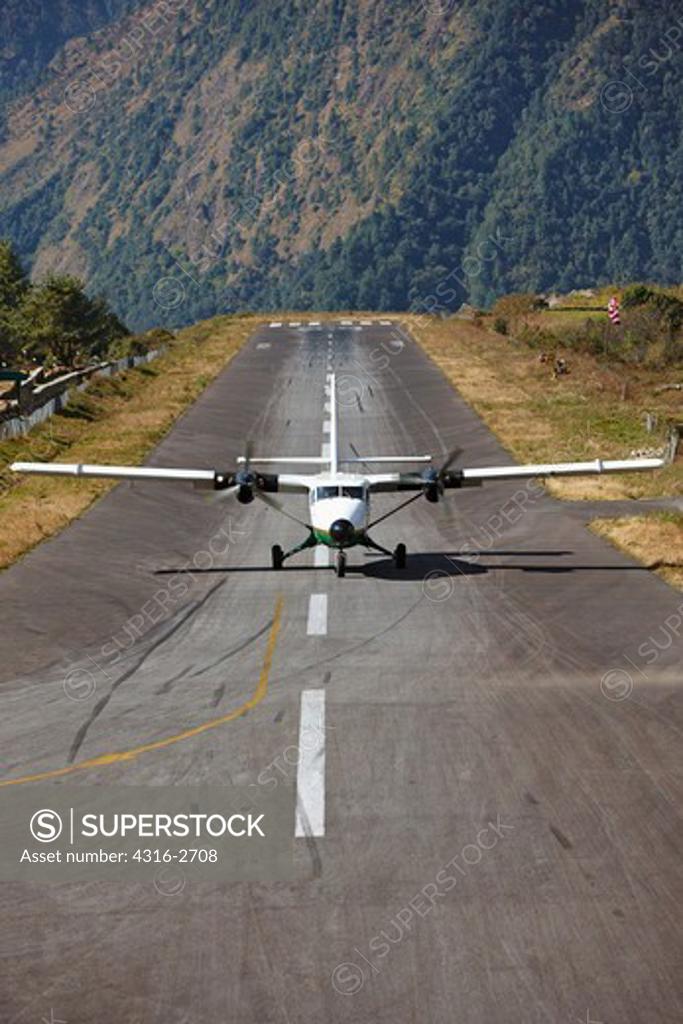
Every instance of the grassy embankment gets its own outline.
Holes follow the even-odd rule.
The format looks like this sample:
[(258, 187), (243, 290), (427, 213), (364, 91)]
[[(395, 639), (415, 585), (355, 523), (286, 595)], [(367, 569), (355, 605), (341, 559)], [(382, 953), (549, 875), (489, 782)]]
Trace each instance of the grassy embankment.
[(60, 531), (114, 485), (111, 481), (58, 478), (18, 477), (6, 468), (15, 460), (139, 464), (168, 431), (179, 416), (228, 363), (254, 329), (266, 319), (262, 316), (225, 316), (180, 331), (168, 352), (148, 365), (111, 378), (93, 379), (84, 391), (74, 395), (69, 407), (21, 439), (0, 441), (0, 569), (5, 568), (44, 539)]
[[(458, 319), (405, 318), (420, 343), (516, 458), (526, 462), (559, 461), (628, 456), (631, 451), (659, 447), (665, 439), (668, 423), (683, 420), (681, 391), (654, 392), (661, 383), (681, 380), (681, 371), (601, 363), (593, 356), (566, 351), (558, 344), (557, 353), (567, 358), (570, 374), (554, 380), (550, 363), (539, 363), (539, 352), (490, 330), (490, 318), (484, 318), (480, 326)], [(671, 584), (683, 588), (683, 516), (667, 512), (656, 512), (634, 518), (601, 519), (592, 524), (595, 530), (656, 571)], [(595, 499), (652, 498), (683, 495), (683, 459), (680, 455), (674, 464), (659, 472), (549, 481), (548, 489), (557, 496), (570, 500)], [(565, 327), (569, 319), (591, 315), (578, 310), (557, 310), (531, 315), (545, 326)], [(645, 412), (657, 415), (659, 425), (654, 434), (645, 431)]]

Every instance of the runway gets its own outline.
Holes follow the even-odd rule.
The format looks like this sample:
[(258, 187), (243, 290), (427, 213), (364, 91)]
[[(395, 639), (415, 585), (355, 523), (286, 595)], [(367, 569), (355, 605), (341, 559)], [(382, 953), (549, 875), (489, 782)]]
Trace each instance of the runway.
[[(0, 885), (3, 1022), (169, 1024), (400, 1024), (678, 1021), (683, 1018), (681, 765), (683, 596), (588, 531), (580, 517), (534, 485), (502, 483), (453, 493), (438, 507), (419, 501), (377, 527), (376, 539), (388, 548), (405, 541), (409, 563), (402, 573), (385, 557), (353, 549), (346, 579), (337, 579), (320, 550), (295, 556), (279, 574), (270, 569), (270, 544), (290, 547), (302, 539), (301, 527), (263, 505), (209, 504), (185, 486), (121, 484), (75, 523), (0, 577), (3, 640), (0, 673), (2, 781), (43, 778), (91, 784), (265, 784), (269, 777), (296, 788), (301, 802), (291, 825), (299, 880), (279, 883), (190, 884), (170, 895), (140, 884)], [(431, 452), (437, 460), (458, 445), (463, 467), (513, 461), (402, 328), (391, 323), (330, 320), (264, 325), (155, 450), (149, 464), (230, 469), (250, 438), (258, 455), (319, 455), (327, 442), (324, 379), (335, 371), (340, 391), (340, 436), (344, 451), (387, 455)], [(295, 515), (306, 515), (305, 498), (281, 497)], [(373, 511), (388, 511), (401, 497), (381, 496)]]

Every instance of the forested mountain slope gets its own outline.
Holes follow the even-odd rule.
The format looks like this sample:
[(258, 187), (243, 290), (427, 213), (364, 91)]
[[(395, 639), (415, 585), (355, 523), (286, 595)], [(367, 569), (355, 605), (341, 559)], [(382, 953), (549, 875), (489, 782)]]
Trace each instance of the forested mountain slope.
[(56, 53), (68, 40), (91, 32), (108, 24), (142, 4), (143, 0), (3, 0), (0, 10), (0, 99), (4, 101), (27, 90), (34, 83)]
[[(11, 58), (13, 99), (4, 105), (5, 137), (0, 147), (0, 236), (11, 237), (39, 275), (51, 270), (80, 274), (93, 292), (104, 292), (128, 323), (139, 328), (161, 319), (181, 323), (226, 310), (250, 308), (455, 308), (464, 298), (481, 304), (510, 289), (572, 288), (612, 280), (650, 278), (665, 282), (681, 280), (681, 139), (683, 22), (663, 0), (548, 0), (522, 5), (515, 0), (319, 0), (249, 0), (95, 0), (78, 6), (63, 0), (52, 5), (10, 2), (12, 40), (2, 39), (2, 53), (22, 53)], [(70, 9), (73, 19), (58, 19), (66, 41), (52, 52), (27, 34), (32, 9)]]

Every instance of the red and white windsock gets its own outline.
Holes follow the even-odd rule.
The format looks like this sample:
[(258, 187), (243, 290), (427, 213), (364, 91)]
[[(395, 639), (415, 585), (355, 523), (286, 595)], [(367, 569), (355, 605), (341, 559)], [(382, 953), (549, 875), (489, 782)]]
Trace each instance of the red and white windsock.
[(613, 296), (609, 301), (607, 309), (608, 311), (608, 315), (612, 324), (616, 326), (620, 324), (619, 307), (619, 303), (617, 297)]

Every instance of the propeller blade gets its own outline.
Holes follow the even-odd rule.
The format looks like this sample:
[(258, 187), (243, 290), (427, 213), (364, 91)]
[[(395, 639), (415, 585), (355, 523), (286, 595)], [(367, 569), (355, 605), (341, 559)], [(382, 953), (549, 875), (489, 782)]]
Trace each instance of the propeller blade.
[(214, 505), (235, 497), (239, 489), (239, 485), (234, 485), (230, 487), (218, 490), (213, 490), (204, 494), (204, 500), (208, 503)]
[[(359, 451), (352, 442), (349, 446), (355, 457), (359, 459), (361, 458)], [(361, 464), (366, 468), (364, 469), (368, 470), (371, 468), (367, 462), (362, 461)]]
[(445, 461), (440, 468), (438, 472), (438, 477), (442, 478), (445, 473), (449, 470), (452, 465), (463, 453), (463, 449), (459, 447), (456, 447), (449, 452)]
[(244, 459), (245, 460), (242, 465), (244, 473), (249, 473), (250, 466), (251, 460), (253, 456), (253, 443), (251, 439), (247, 439), (245, 446)]
[(310, 523), (307, 523), (285, 510), (275, 499), (256, 488), (254, 491), (255, 498), (256, 497), (274, 510), (286, 517), (302, 526), (307, 530), (311, 529)]

